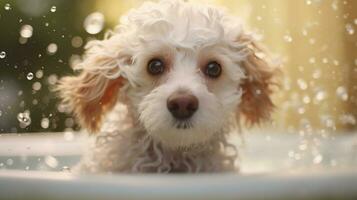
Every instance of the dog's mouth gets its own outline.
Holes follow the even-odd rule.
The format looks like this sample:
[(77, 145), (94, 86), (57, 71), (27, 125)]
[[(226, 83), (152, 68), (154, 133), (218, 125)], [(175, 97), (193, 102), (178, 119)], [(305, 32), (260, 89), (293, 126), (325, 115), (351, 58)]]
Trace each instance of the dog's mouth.
[(178, 120), (174, 122), (173, 126), (177, 129), (190, 129), (194, 127), (192, 122), (190, 120), (186, 120), (182, 121), (183, 120)]

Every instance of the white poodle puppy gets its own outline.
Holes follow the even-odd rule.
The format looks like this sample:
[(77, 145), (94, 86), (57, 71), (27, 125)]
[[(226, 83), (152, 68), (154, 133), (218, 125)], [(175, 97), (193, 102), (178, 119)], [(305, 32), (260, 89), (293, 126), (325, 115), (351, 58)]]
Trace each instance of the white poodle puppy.
[(255, 124), (268, 119), (274, 106), (270, 98), (274, 71), (265, 60), (265, 55), (249, 35), (244, 32), (239, 19), (228, 15), (220, 9), (205, 5), (199, 5), (177, 0), (155, 2), (147, 2), (122, 17), (119, 25), (102, 40), (91, 41), (86, 45), (87, 50), (81, 63), (75, 67), (81, 72), (76, 76), (61, 78), (57, 88), (64, 104), (75, 114), (82, 127), (92, 134), (92, 143), (79, 166), (79, 171), (92, 173), (103, 172), (215, 172), (235, 170), (236, 149), (227, 140), (227, 135), (238, 127), (241, 117), (250, 124)]

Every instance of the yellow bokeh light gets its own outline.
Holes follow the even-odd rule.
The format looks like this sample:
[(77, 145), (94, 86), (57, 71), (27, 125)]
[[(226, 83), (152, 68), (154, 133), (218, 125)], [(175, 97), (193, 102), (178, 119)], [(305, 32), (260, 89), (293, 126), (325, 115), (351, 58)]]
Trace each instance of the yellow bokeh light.
[[(298, 129), (308, 126), (314, 129), (339, 130), (349, 130), (356, 127), (357, 109), (357, 71), (356, 67), (357, 33), (353, 30), (357, 29), (357, 1), (349, 0), (344, 1), (328, 0), (324, 1), (318, 0), (297, 1), (275, 0), (264, 1), (260, 0), (217, 0), (203, 1), (195, 0), (195, 2), (210, 3), (226, 7), (229, 12), (244, 19), (246, 28), (261, 36), (263, 44), (269, 49), (274, 57), (280, 58), (283, 62), (281, 87), (277, 92), (274, 98), (277, 108), (273, 118), (275, 128), (289, 129)], [(131, 8), (135, 8), (144, 1), (132, 1), (101, 0), (96, 2), (96, 9), (104, 14), (108, 23), (113, 27), (118, 21), (119, 17)]]

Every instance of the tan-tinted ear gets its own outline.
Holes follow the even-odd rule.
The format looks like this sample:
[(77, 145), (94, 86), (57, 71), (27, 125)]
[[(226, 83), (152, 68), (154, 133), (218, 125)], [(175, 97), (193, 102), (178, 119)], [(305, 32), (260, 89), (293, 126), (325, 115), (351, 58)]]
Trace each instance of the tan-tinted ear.
[(112, 41), (105, 40), (101, 41), (93, 41), (88, 43), (86, 47), (87, 49), (82, 61), (74, 68), (81, 72), (76, 76), (67, 76), (60, 79), (55, 90), (59, 95), (62, 100), (62, 104), (70, 111), (74, 113), (81, 126), (91, 132), (95, 132), (99, 131), (103, 115), (115, 105), (120, 87), (124, 84), (124, 80), (120, 75), (120, 70), (118, 64), (119, 57), (115, 48), (110, 46), (110, 42)]
[(102, 75), (94, 73), (90, 73), (83, 71), (78, 76), (66, 77), (62, 78), (59, 82), (57, 89), (62, 100), (62, 102), (68, 109), (74, 113), (81, 126), (86, 129), (90, 132), (96, 132), (99, 130), (102, 118), (104, 114), (114, 106), (117, 99), (118, 90), (123, 85), (123, 79), (120, 77), (116, 79), (111, 80)]
[(242, 101), (240, 105), (240, 112), (244, 117), (248, 125), (258, 124), (265, 120), (269, 120), (272, 110), (273, 112), (274, 105), (271, 99), (272, 90), (271, 87), (275, 84), (273, 78), (277, 71), (277, 69), (272, 67), (265, 59), (266, 54), (258, 46), (251, 36), (247, 35), (243, 35), (240, 39), (240, 42), (247, 44), (246, 48), (248, 53), (245, 59), (241, 63), (246, 73), (246, 78), (243, 82), (241, 86), (243, 91)]

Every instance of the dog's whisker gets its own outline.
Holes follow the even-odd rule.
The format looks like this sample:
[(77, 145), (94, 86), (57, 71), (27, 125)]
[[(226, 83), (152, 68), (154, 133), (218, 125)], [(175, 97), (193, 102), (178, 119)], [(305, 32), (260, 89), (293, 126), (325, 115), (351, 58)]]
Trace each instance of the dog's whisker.
[(187, 121), (177, 121), (173, 122), (173, 127), (177, 128), (178, 129), (189, 129), (193, 128), (193, 123), (191, 121), (185, 120)]

